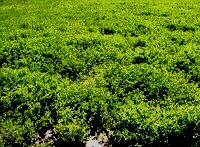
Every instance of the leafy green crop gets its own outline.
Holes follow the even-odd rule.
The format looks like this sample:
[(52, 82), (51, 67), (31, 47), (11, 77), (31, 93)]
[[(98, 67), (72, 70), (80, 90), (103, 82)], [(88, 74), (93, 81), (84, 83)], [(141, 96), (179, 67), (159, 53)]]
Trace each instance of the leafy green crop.
[(200, 0), (174, 0), (162, 0), (158, 1), (146, 0), (67, 0), (0, 0), (0, 123), (0, 146), (85, 146), (86, 141), (92, 136), (99, 136), (103, 133), (108, 139), (107, 145), (112, 146), (200, 146), (200, 40)]

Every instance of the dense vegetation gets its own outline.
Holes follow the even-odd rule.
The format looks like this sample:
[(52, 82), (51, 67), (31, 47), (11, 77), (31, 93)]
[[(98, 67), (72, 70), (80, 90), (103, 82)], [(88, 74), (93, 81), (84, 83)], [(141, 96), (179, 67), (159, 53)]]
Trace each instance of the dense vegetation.
[(0, 146), (35, 146), (38, 137), (43, 138), (48, 129), (53, 131), (54, 137), (43, 142), (44, 146), (84, 146), (85, 141), (91, 136), (103, 133), (108, 137), (110, 146), (128, 146), (132, 145), (139, 146), (200, 146), (200, 0), (194, 0), (101, 0), (0, 0)]

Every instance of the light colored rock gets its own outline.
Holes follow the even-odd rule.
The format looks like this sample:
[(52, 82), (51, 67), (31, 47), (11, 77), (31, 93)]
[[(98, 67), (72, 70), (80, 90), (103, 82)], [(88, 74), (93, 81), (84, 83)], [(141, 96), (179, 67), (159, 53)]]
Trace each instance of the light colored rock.
[(100, 141), (94, 138), (96, 137), (92, 136), (89, 140), (89, 141), (86, 142), (86, 147), (104, 147), (104, 145), (100, 144)]

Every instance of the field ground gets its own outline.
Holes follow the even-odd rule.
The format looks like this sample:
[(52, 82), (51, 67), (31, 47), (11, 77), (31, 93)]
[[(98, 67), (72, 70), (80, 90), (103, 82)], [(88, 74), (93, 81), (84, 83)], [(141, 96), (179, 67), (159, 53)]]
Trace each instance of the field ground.
[[(0, 0), (0, 133), (0, 146), (84, 146), (86, 141), (92, 136), (104, 135), (108, 139), (107, 144), (113, 146), (200, 146), (200, 13), (200, 0), (84, 0)], [(47, 138), (47, 132), (52, 133)]]

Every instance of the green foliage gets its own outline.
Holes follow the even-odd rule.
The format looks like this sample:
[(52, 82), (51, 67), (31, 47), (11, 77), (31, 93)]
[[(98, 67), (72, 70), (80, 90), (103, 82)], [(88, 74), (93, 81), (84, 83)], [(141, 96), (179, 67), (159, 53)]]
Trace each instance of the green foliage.
[[(106, 134), (108, 138), (108, 144), (114, 146), (200, 146), (199, 114), (200, 86), (200, 21), (199, 17), (200, 3), (196, 0), (175, 1), (169, 0), (154, 1), (128, 0), (119, 1), (115, 0), (59, 0), (55, 1), (51, 0), (0, 0), (0, 123), (0, 146), (83, 146), (90, 136)], [(49, 130), (51, 135), (47, 137)]]
[(144, 101), (151, 101), (155, 102), (164, 100), (163, 102), (167, 104), (169, 101), (174, 102), (178, 104), (190, 103), (190, 101), (191, 101), (193, 105), (195, 101), (198, 101), (198, 90), (194, 84), (189, 84), (187, 80), (184, 79), (184, 75), (183, 74), (175, 73), (171, 73), (164, 69), (157, 69), (154, 67), (150, 65), (146, 64), (135, 64), (127, 67), (125, 66), (119, 67), (119, 66), (112, 68), (110, 72), (106, 76), (108, 83), (108, 89), (114, 94), (123, 99), (124, 98), (128, 97), (133, 98), (136, 93), (140, 95), (141, 95), (141, 97), (137, 97), (136, 102), (139, 101), (140, 103), (142, 97)]

